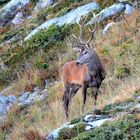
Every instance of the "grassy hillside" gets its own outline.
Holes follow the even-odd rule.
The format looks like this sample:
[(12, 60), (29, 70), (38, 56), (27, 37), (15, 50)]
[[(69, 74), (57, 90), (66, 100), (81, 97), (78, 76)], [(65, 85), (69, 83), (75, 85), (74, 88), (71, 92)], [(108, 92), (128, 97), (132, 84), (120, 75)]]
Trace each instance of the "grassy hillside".
[[(23, 40), (31, 31), (37, 27), (42, 23), (54, 17), (61, 16), (65, 14), (71, 10), (79, 6), (83, 5), (92, 1), (93, 0), (87, 0), (83, 2), (82, 0), (70, 0), (66, 1), (60, 0), (56, 5), (52, 7), (49, 7), (45, 9), (41, 9), (35, 13), (33, 15), (32, 19), (30, 20), (25, 19), (23, 23), (19, 26), (8, 25), (5, 27), (1, 27), (0, 30), (0, 43), (6, 42), (10, 40), (12, 38), (16, 36), (17, 39), (14, 42), (6, 44), (0, 46), (0, 50), (1, 54), (0, 55), (2, 63), (6, 64), (8, 68), (4, 71), (0, 71), (0, 87), (2, 88), (10, 84), (13, 80), (17, 79), (21, 72), (23, 73), (26, 69), (26, 65), (30, 64), (32, 68), (30, 69), (38, 69), (42, 71), (46, 71), (43, 73), (49, 73), (44, 75), (41, 77), (48, 78), (58, 78), (58, 71), (57, 73), (53, 71), (53, 74), (51, 73), (52, 69), (50, 65), (48, 63), (54, 64), (53, 63), (54, 59), (52, 60), (51, 58), (55, 58), (53, 54), (55, 54), (56, 61), (61, 54), (61, 51), (63, 51), (67, 49), (67, 47), (64, 42), (65, 37), (72, 33), (73, 31), (71, 30), (76, 30), (73, 32), (78, 32), (78, 29), (79, 30), (77, 26), (71, 26), (73, 27), (67, 26), (61, 27), (53, 27), (53, 26), (35, 35), (30, 41), (26, 41), (26, 42)], [(33, 3), (36, 3), (36, 1), (31, 1), (31, 4), (28, 5), (28, 10), (26, 9), (23, 14), (25, 17), (30, 14), (33, 9)], [(105, 2), (98, 1), (101, 7), (100, 10), (110, 5), (116, 1), (111, 0), (109, 1), (103, 1)], [(58, 54), (54, 53), (54, 51), (55, 49)], [(38, 56), (36, 58), (32, 57), (34, 56)], [(49, 48), (54, 49), (53, 51)], [(35, 85), (37, 84), (33, 83), (31, 83)], [(43, 51), (44, 53), (41, 52)]]
[[(45, 79), (49, 78), (54, 83), (48, 86), (48, 96), (44, 102), (38, 102), (28, 108), (21, 108), (14, 106), (9, 113), (5, 121), (0, 129), (0, 140), (9, 139), (22, 140), (27, 139), (32, 140), (36, 138), (39, 140), (54, 129), (60, 126), (66, 122), (62, 105), (62, 99), (63, 87), (59, 77), (59, 70), (64, 63), (77, 57), (69, 46), (68, 48), (66, 36), (71, 37), (71, 33), (74, 33), (78, 35), (79, 29), (77, 25), (59, 27), (51, 26), (48, 30), (43, 30), (35, 35), (31, 40), (24, 42), (23, 39), (31, 30), (35, 28), (47, 19), (64, 14), (69, 11), (69, 9), (83, 4), (82, 1), (69, 0), (67, 2), (63, 0), (61, 4), (57, 7), (44, 9), (41, 13), (36, 13), (31, 21), (26, 20), (18, 27), (8, 26), (0, 29), (0, 43), (8, 40), (12, 37), (16, 35), (20, 36), (19, 40), (7, 45), (2, 45), (0, 48), (0, 54), (1, 62), (7, 65), (8, 68), (4, 70), (0, 70), (0, 89), (4, 89), (4, 94), (6, 95), (13, 94), (17, 96), (23, 91), (31, 91), (36, 86), (43, 87)], [(100, 24), (96, 32), (96, 38), (93, 42), (95, 45), (96, 50), (100, 57), (106, 69), (107, 75), (101, 87), (97, 103), (97, 108), (102, 111), (113, 114), (115, 111), (114, 107), (116, 102), (124, 102), (129, 99), (132, 100), (133, 95), (139, 92), (140, 86), (140, 31), (140, 15), (138, 11), (135, 11), (132, 16), (126, 18), (117, 25), (113, 26), (106, 36), (102, 36), (102, 27)], [(115, 140), (129, 138), (129, 132), (135, 131), (132, 135), (132, 139), (138, 139), (139, 133), (139, 114), (137, 113), (129, 117), (125, 116), (111, 123), (105, 123), (102, 127), (87, 133), (83, 132), (76, 137), (75, 140), (94, 137), (96, 136), (100, 139), (104, 138), (109, 139), (111, 134), (113, 134), (111, 138)], [(69, 121), (82, 115), (81, 108), (81, 91), (79, 91), (72, 101), (70, 108), (70, 116)], [(90, 96), (90, 90), (87, 92), (89, 93), (86, 106), (86, 112), (92, 112), (94, 107), (93, 100)], [(110, 0), (108, 4), (105, 0), (103, 7), (108, 6), (114, 2)], [(86, 38), (90, 37), (86, 28), (84, 34)], [(105, 24), (112, 21), (110, 20), (105, 22)], [(85, 3), (91, 2), (89, 0), (85, 1)], [(122, 135), (126, 132), (126, 136)], [(47, 16), (46, 12), (49, 13)]]
[[(127, 18), (117, 26), (113, 27), (109, 32), (107, 36), (102, 36), (100, 32), (102, 30), (98, 30), (96, 34), (96, 49), (102, 60), (107, 72), (107, 76), (101, 87), (101, 94), (99, 94), (98, 103), (97, 108), (102, 110), (105, 105), (119, 101), (120, 102), (124, 101), (132, 97), (135, 91), (139, 89), (140, 78), (140, 44), (139, 40), (140, 30), (140, 18), (139, 13), (135, 11), (133, 16)], [(61, 82), (58, 81), (48, 88), (48, 93), (49, 95), (45, 102), (41, 103), (37, 103), (29, 108), (21, 110), (18, 108), (14, 108), (10, 111), (6, 120), (1, 130), (1, 138), (9, 137), (12, 139), (24, 139), (26, 133), (34, 131), (34, 132), (39, 133), (44, 136), (47, 133), (56, 128), (65, 122), (63, 112), (61, 97), (63, 89)], [(58, 34), (53, 39), (56, 37), (60, 38), (60, 42), (52, 42), (54, 43), (53, 47), (50, 47), (49, 51), (45, 52), (40, 50), (35, 54), (39, 54), (34, 58), (31, 54), (29, 58), (32, 57), (32, 60), (47, 62), (44, 57), (54, 57), (48, 62), (52, 64), (50, 66), (46, 71), (45, 75), (48, 74), (49, 70), (54, 74), (55, 71), (57, 73), (62, 64), (74, 57), (73, 53), (70, 48), (64, 45), (66, 41), (61, 40), (60, 32), (57, 33), (57, 27), (50, 27), (51, 33), (55, 28), (54, 35)], [(12, 93), (18, 94), (18, 90), (23, 90), (27, 84), (36, 83), (37, 85), (40, 84), (39, 77), (40, 79), (40, 71), (42, 71), (42, 67), (40, 68), (34, 65), (33, 61), (30, 60), (30, 66), (28, 70), (24, 70), (21, 77), (20, 75), (17, 83), (12, 83), (8, 89), (6, 90), (5, 94)], [(73, 100), (71, 106), (70, 120), (82, 114), (81, 111), (81, 96), (80, 91)], [(86, 106), (86, 112), (93, 111), (93, 102), (89, 94), (88, 100)], [(39, 38), (41, 35), (41, 40), (44, 35), (38, 33), (30, 42), (38, 41), (40, 45), (41, 41)], [(46, 33), (44, 29), (41, 33), (45, 33), (45, 38), (47, 41), (47, 36), (49, 32)], [(117, 123), (121, 123), (121, 119), (120, 122), (114, 122), (111, 127), (113, 127)], [(72, 31), (76, 33), (78, 28), (73, 28)], [(34, 49), (39, 49), (34, 46), (35, 44), (31, 43)], [(32, 79), (28, 79), (28, 75), (32, 75)], [(131, 118), (129, 122), (129, 118), (125, 119), (130, 123), (131, 123)], [(132, 122), (136, 122), (138, 121), (132, 118)], [(64, 55), (64, 52), (72, 55)], [(64, 30), (58, 28), (59, 31), (66, 31)], [(108, 127), (108, 125), (104, 125), (103, 128)], [(103, 131), (99, 129), (94, 131)], [(15, 53), (16, 57), (19, 55)], [(49, 56), (45, 54), (48, 52)], [(24, 47), (23, 50), (28, 48)], [(58, 60), (57, 62), (54, 60)]]

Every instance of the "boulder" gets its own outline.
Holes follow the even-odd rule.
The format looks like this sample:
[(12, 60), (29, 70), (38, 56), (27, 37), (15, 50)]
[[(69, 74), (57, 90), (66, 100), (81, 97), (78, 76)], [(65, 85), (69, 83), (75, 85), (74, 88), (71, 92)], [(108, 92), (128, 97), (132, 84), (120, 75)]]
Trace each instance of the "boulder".
[[(83, 123), (85, 124), (85, 131), (87, 131), (97, 127), (100, 127), (103, 123), (107, 121), (111, 121), (112, 119), (112, 117), (110, 116), (103, 115), (99, 115), (87, 114), (89, 115), (85, 115), (84, 120), (82, 122)], [(59, 138), (59, 134), (62, 129), (67, 128), (73, 128), (80, 123), (82, 123), (80, 122), (78, 122), (74, 124), (72, 124), (68, 122), (68, 123), (65, 124), (61, 126), (62, 127), (56, 129), (46, 136), (45, 140), (54, 140)]]
[(134, 9), (130, 4), (126, 4), (125, 7), (125, 11), (123, 12), (127, 15), (131, 15), (133, 13)]
[(26, 40), (28, 40), (34, 35), (38, 32), (43, 29), (46, 29), (50, 27), (50, 26), (55, 24), (56, 25), (60, 26), (60, 27), (66, 24), (72, 24), (78, 22), (83, 15), (87, 15), (90, 12), (94, 10), (98, 10), (99, 6), (96, 2), (92, 2), (92, 3), (87, 4), (83, 6), (77, 8), (73, 10), (72, 10), (63, 16), (56, 18), (51, 19), (47, 21), (38, 27), (29, 34), (25, 39)]
[(3, 26), (13, 20), (14, 16), (18, 13), (17, 12), (16, 10), (24, 6), (29, 3), (29, 0), (11, 0), (11, 1), (7, 3), (4, 7), (0, 9), (0, 26)]
[(109, 17), (110, 17), (118, 13), (120, 13), (124, 11), (125, 9), (125, 5), (121, 3), (116, 3), (118, 4), (113, 4), (113, 5), (109, 7), (104, 9), (98, 14), (93, 18), (91, 20), (88, 24), (94, 24), (95, 22), (99, 22), (98, 23)]
[(5, 96), (1, 93), (0, 94), (0, 120), (2, 120), (5, 116), (9, 110), (11, 108), (9, 107), (13, 107), (11, 106), (16, 102), (17, 98), (13, 95)]
[(19, 95), (18, 101), (18, 105), (21, 107), (27, 106), (31, 105), (37, 101), (40, 101), (45, 100), (45, 99), (47, 95), (47, 94), (46, 90), (42, 90), (44, 91), (36, 91), (32, 93), (28, 92), (22, 93), (20, 97)]

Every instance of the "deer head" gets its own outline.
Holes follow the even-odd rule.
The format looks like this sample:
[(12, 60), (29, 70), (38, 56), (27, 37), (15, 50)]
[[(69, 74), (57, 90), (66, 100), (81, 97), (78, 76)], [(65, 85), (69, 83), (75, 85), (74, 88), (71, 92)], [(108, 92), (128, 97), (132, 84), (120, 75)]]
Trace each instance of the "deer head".
[[(91, 44), (92, 39), (93, 40), (96, 28), (96, 22), (94, 27), (93, 29), (89, 28), (88, 29), (91, 35), (89, 39), (86, 41), (84, 40), (83, 35), (83, 29), (87, 20), (87, 16), (85, 16), (82, 21), (83, 22), (78, 22), (79, 28), (80, 30), (79, 37), (76, 37), (73, 33), (73, 37), (77, 40), (77, 47), (79, 48), (80, 54), (76, 61), (76, 63), (77, 65), (82, 64), (88, 64), (91, 60), (93, 57), (93, 52), (94, 54), (93, 48)], [(95, 18), (95, 14), (93, 14), (94, 16)]]

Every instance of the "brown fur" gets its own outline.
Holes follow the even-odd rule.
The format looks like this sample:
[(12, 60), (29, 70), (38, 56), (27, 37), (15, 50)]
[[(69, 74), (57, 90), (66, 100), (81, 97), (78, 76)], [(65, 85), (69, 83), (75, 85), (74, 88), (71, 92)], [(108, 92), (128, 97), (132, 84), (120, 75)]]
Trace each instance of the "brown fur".
[(74, 61), (69, 61), (71, 62), (67, 62), (61, 69), (61, 79), (63, 80), (64, 84), (68, 83), (72, 83), (70, 84), (74, 83), (78, 85), (83, 85), (83, 83), (89, 80), (90, 76), (88, 72), (88, 68), (84, 65), (82, 65), (76, 66), (76, 62)]

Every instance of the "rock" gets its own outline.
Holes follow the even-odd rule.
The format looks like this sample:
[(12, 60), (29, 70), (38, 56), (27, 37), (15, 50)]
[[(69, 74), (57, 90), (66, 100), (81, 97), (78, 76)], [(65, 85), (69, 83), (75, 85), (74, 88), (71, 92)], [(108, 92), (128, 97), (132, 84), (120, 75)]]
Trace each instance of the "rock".
[(31, 92), (26, 92), (22, 94), (18, 99), (19, 102), (21, 102), (25, 101), (28, 97), (30, 93)]
[(4, 26), (4, 25), (12, 20), (16, 14), (17, 13), (16, 10), (24, 6), (29, 3), (29, 0), (11, 0), (11, 1), (7, 3), (4, 7), (0, 9), (0, 26)]
[(139, 103), (140, 101), (140, 96), (137, 96), (136, 99)]
[(85, 123), (86, 122), (90, 122), (92, 121), (97, 117), (95, 117), (92, 115), (86, 115), (84, 118)]
[(38, 32), (43, 29), (49, 28), (50, 26), (54, 24), (60, 26), (60, 27), (66, 24), (72, 24), (78, 22), (80, 20), (81, 16), (86, 15), (90, 12), (94, 10), (98, 10), (99, 7), (97, 3), (96, 2), (92, 2), (92, 3), (87, 4), (83, 6), (79, 7), (74, 10), (72, 10), (63, 16), (56, 18), (51, 19), (47, 21), (38, 27), (29, 34), (25, 39), (26, 40), (28, 40), (34, 35)]
[(86, 121), (86, 126), (85, 130), (88, 131), (86, 130), (90, 130), (96, 127), (98, 127), (104, 123), (106, 121), (111, 119), (111, 117), (110, 116), (102, 115), (95, 115), (89, 114), (91, 115), (86, 115), (84, 118), (85, 123)]
[(61, 127), (56, 129), (46, 136), (45, 140), (55, 140), (59, 137), (59, 133), (62, 129), (67, 128), (72, 128), (76, 125), (74, 124), (71, 125), (70, 123), (67, 123), (61, 126)]
[(15, 16), (11, 23), (15, 25), (21, 24), (23, 20), (22, 17), (23, 17), (23, 13), (22, 12), (18, 12)]
[(103, 35), (106, 35), (109, 29), (113, 26), (117, 24), (118, 23), (112, 22), (110, 23), (108, 23), (105, 27), (102, 32)]
[(10, 109), (10, 106), (11, 108), (17, 99), (14, 95), (5, 96), (0, 93), (0, 121), (4, 119), (5, 117), (5, 116)]
[(45, 139), (46, 140), (55, 140), (53, 136), (54, 135), (49, 134)]
[(107, 119), (102, 119), (95, 121), (87, 123), (87, 125), (85, 129), (86, 130), (90, 130), (96, 127), (100, 127), (105, 121), (112, 120), (109, 118), (105, 118)]
[(102, 11), (93, 18), (91, 20), (88, 24), (94, 24), (95, 22), (99, 22), (98, 23), (109, 17), (121, 12), (123, 12), (125, 9), (125, 5), (121, 3), (117, 3), (119, 4), (114, 4), (111, 6), (102, 10)]
[[(86, 127), (85, 128), (86, 131), (93, 129), (93, 128), (101, 126), (105, 121), (111, 120), (113, 119), (109, 116), (97, 115), (88, 114), (90, 115), (86, 115), (84, 118), (84, 122), (82, 123), (84, 123)], [(59, 138), (59, 133), (62, 129), (67, 128), (72, 128), (77, 125), (78, 125), (79, 122), (74, 124), (67, 123), (63, 125), (59, 128), (56, 129), (46, 136), (45, 140), (54, 140), (58, 138)]]
[(0, 64), (0, 70), (6, 70), (8, 67), (4, 64)]
[(140, 112), (140, 103), (136, 105), (135, 108), (136, 110), (137, 108)]
[(10, 107), (11, 107), (15, 104), (16, 100), (18, 102), (18, 106), (22, 107), (30, 105), (32, 105), (34, 102), (39, 101), (45, 100), (45, 99), (47, 95), (47, 91), (45, 89), (41, 91), (40, 90), (36, 92), (30, 93), (31, 92), (26, 92), (22, 94), (22, 95), (17, 98), (13, 95), (5, 96), (0, 93), (0, 121), (2, 121), (5, 117), (5, 116), (10, 109)]
[(125, 8), (126, 6), (124, 13), (127, 15), (131, 15), (133, 13), (134, 9), (131, 5), (127, 4), (126, 4)]
[(40, 101), (45, 100), (45, 99), (47, 95), (48, 94), (43, 94), (45, 93), (41, 91), (39, 92), (38, 90), (37, 92), (29, 93), (31, 92), (26, 92), (21, 95), (18, 99), (18, 105), (22, 107), (26, 106), (31, 105), (37, 101)]
[(35, 87), (34, 90), (34, 92), (40, 92), (42, 90), (38, 87)]
[(39, 0), (36, 5), (34, 9), (34, 10), (38, 10), (40, 8), (44, 9), (45, 8), (54, 4), (55, 0)]
[(30, 15), (25, 18), (27, 19), (31, 19), (33, 17)]

